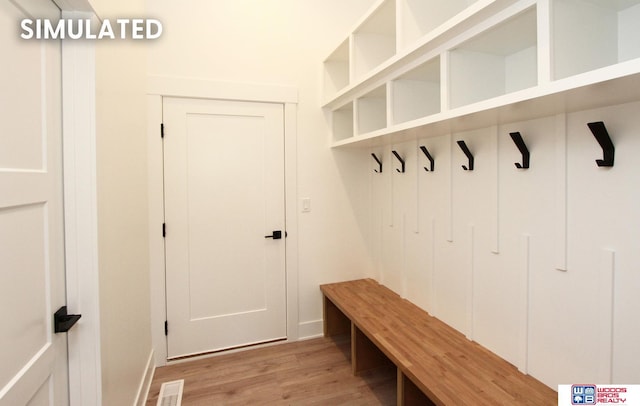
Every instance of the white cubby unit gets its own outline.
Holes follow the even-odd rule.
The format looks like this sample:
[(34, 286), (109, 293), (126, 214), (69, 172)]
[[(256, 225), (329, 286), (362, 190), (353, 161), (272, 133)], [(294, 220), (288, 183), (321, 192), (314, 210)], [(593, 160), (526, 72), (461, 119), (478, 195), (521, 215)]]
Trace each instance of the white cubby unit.
[(640, 0), (552, 0), (553, 23), (552, 32), (553, 44), (554, 78), (559, 79), (619, 63), (640, 57), (640, 7)]
[(354, 135), (354, 114), (353, 103), (351, 102), (332, 112), (332, 119), (333, 141), (336, 142), (346, 140), (352, 138)]
[(445, 23), (449, 21), (466, 10), (471, 8), (472, 5), (481, 5), (487, 1), (469, 0), (399, 0), (399, 41), (401, 48), (405, 48), (415, 44), (428, 35), (432, 36), (442, 30), (446, 30)]
[(392, 81), (390, 90), (391, 104), (392, 124), (402, 123), (439, 113), (441, 110), (441, 87), (440, 58), (436, 57), (400, 76)]
[(358, 28), (353, 32), (352, 39), (353, 73), (353, 79), (358, 80), (363, 78), (381, 64), (394, 56), (396, 52), (396, 5), (395, 0), (385, 0), (380, 4), (370, 16), (366, 18)]
[(450, 66), (449, 87), (451, 109), (532, 87), (537, 84), (537, 47), (536, 8), (531, 8), (463, 43), (451, 50), (449, 58)]
[(325, 94), (335, 94), (349, 85), (350, 81), (349, 45), (349, 41), (345, 40), (324, 62), (324, 90)]
[(380, 86), (356, 100), (356, 133), (359, 135), (368, 133), (385, 128), (387, 125), (387, 95), (386, 86)]
[(640, 0), (379, 0), (329, 55), (324, 62), (324, 108), (332, 118), (333, 147), (384, 145), (414, 139), (418, 135), (438, 135), (516, 121), (640, 100), (640, 13)]

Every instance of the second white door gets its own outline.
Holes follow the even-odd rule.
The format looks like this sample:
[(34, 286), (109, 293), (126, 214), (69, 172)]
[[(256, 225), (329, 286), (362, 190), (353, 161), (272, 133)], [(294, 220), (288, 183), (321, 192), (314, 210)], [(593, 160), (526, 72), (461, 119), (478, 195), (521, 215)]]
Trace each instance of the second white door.
[(286, 338), (285, 217), (284, 194), (284, 113), (282, 104), (237, 102), (195, 99), (165, 98), (163, 104), (165, 177), (166, 269), (168, 335), (167, 339), (169, 359), (234, 348)]

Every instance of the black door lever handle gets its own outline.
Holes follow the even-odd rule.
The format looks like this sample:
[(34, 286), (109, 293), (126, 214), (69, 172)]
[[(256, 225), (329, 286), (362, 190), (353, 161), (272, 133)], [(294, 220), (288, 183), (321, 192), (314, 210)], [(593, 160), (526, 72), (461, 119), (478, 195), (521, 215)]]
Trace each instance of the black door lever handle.
[(272, 235), (268, 235), (264, 237), (267, 238), (273, 238), (274, 240), (277, 239), (281, 239), (282, 237), (282, 231), (280, 230), (276, 230), (272, 232)]

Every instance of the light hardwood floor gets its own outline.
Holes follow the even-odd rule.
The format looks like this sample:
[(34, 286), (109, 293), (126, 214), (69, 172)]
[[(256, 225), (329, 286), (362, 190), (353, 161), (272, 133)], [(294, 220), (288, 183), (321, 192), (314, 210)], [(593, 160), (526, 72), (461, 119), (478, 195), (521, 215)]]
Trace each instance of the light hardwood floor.
[(349, 359), (349, 339), (318, 338), (311, 340), (282, 344), (269, 347), (216, 356), (206, 359), (162, 367), (156, 370), (149, 394), (147, 406), (156, 406), (161, 383), (184, 378), (185, 384), (182, 405), (351, 405), (396, 405), (396, 368), (388, 368), (353, 376)]

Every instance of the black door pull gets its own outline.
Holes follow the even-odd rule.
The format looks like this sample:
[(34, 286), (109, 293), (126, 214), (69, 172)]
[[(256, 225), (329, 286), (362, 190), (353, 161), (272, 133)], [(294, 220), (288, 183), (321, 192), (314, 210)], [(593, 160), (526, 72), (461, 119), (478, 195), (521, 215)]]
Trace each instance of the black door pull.
[(267, 238), (273, 238), (274, 240), (277, 239), (281, 239), (282, 237), (282, 231), (280, 230), (276, 230), (272, 232), (272, 235), (268, 235), (264, 237)]
[(54, 313), (54, 333), (64, 333), (69, 331), (76, 323), (82, 316), (78, 314), (67, 314), (67, 308), (68, 307), (64, 306)]

